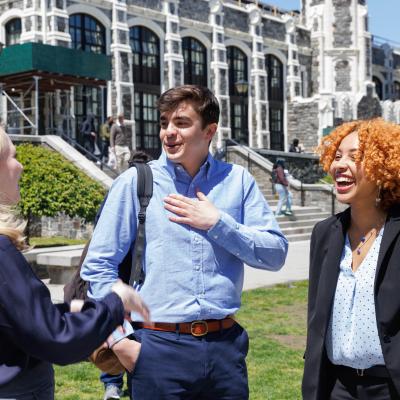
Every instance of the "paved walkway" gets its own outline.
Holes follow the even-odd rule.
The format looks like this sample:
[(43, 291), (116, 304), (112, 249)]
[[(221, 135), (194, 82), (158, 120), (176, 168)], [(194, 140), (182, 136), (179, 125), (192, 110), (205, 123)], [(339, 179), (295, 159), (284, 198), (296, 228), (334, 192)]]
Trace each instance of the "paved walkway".
[[(301, 241), (297, 242), (289, 243), (289, 250), (285, 265), (279, 272), (273, 272), (251, 268), (246, 266), (245, 271), (244, 290), (248, 290), (260, 287), (271, 286), (277, 284), (308, 279), (309, 246), (309, 241)], [(63, 302), (63, 285), (55, 285), (49, 284), (48, 287), (49, 288), (54, 302)]]

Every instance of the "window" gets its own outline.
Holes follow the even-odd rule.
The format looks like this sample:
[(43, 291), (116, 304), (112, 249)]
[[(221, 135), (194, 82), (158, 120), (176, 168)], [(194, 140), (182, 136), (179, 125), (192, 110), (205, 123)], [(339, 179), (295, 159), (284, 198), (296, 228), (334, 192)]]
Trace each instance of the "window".
[(383, 100), (383, 88), (382, 81), (378, 78), (375, 76), (373, 76), (373, 81), (375, 85), (375, 89), (376, 93), (380, 100)]
[[(269, 111), (270, 139), (270, 147), (274, 150), (284, 150), (284, 133), (283, 129), (284, 101), (283, 69), (283, 64), (278, 58), (272, 55), (266, 55), (266, 65), (268, 76), (268, 89)], [(297, 90), (300, 91), (300, 86)]]
[(182, 40), (184, 63), (184, 80), (185, 84), (195, 84), (203, 86), (207, 86), (207, 64), (206, 47), (197, 40), (191, 37), (184, 37)]
[(242, 81), (246, 81), (248, 84), (247, 57), (238, 47), (231, 46), (227, 48), (227, 53), (229, 73), (229, 89), (231, 108), (231, 126), (232, 138), (239, 143), (249, 145), (248, 122), (248, 90), (244, 93), (238, 93), (235, 83)]
[(133, 81), (137, 83), (160, 85), (160, 46), (158, 37), (150, 30), (141, 26), (135, 26), (130, 29), (130, 44), (133, 55)]
[[(74, 93), (74, 112), (76, 120), (76, 131), (77, 141), (82, 144), (84, 143), (84, 139), (80, 133), (80, 129), (84, 120), (86, 119), (89, 114), (93, 114), (95, 119), (96, 132), (98, 133), (99, 129), (101, 123), (103, 123), (104, 115), (102, 107), (103, 104), (106, 104), (105, 98), (102, 101), (101, 94), (101, 89), (97, 87), (85, 86), (81, 85), (79, 86), (75, 86)], [(106, 96), (105, 90), (104, 92), (104, 98)]]
[(21, 23), (21, 19), (19, 18), (15, 18), (11, 20), (5, 25), (6, 41), (6, 46), (9, 46), (14, 45), (19, 43), (22, 30)]
[(160, 94), (160, 42), (158, 36), (150, 30), (142, 26), (135, 26), (130, 29), (130, 44), (133, 55), (133, 80), (135, 84), (134, 106), (135, 112), (136, 148), (146, 152), (155, 158), (159, 156), (161, 151), (161, 145), (159, 137), (159, 114), (156, 105), (157, 100)]
[(396, 81), (394, 83), (393, 94), (394, 100), (400, 100), (400, 82)]
[(283, 101), (283, 65), (278, 58), (272, 55), (266, 55), (266, 65), (268, 76), (268, 96), (269, 100), (279, 101)]
[(72, 43), (72, 47), (79, 50), (101, 54), (105, 54), (106, 52), (105, 29), (103, 25), (94, 18), (86, 14), (75, 14), (69, 17), (69, 27)]

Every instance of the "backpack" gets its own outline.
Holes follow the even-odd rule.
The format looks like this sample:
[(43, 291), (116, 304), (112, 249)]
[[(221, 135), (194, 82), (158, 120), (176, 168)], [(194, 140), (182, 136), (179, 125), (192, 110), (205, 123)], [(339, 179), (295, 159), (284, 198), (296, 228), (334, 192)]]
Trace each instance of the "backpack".
[[(142, 284), (145, 278), (145, 274), (141, 267), (141, 256), (143, 252), (144, 238), (144, 228), (146, 216), (146, 210), (152, 196), (153, 190), (153, 176), (150, 166), (144, 163), (135, 163), (131, 165), (137, 168), (137, 191), (140, 207), (138, 215), (138, 228), (135, 242), (132, 251), (132, 246), (118, 267), (118, 276), (124, 282), (131, 285), (135, 282)], [(70, 281), (64, 287), (64, 301), (68, 303), (73, 299), (78, 299), (85, 300), (88, 298), (87, 294), (89, 282), (83, 280), (80, 276), (81, 268), (87, 253), (90, 242), (90, 239), (86, 244), (81, 255), (77, 269)], [(95, 225), (96, 225), (108, 196), (106, 195), (95, 218)]]

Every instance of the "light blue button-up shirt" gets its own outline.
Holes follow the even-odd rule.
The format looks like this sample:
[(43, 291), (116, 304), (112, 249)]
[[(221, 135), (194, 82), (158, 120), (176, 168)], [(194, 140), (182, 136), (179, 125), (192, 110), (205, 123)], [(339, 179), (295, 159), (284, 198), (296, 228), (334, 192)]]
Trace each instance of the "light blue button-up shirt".
[(332, 313), (327, 333), (326, 347), (328, 357), (333, 364), (346, 366), (359, 369), (365, 369), (375, 365), (385, 365), (377, 329), (374, 295), (374, 283), (378, 256), (384, 228), (382, 228), (358, 269), (353, 273), (352, 268), (352, 252), (349, 240), (347, 235), (341, 259), (339, 276), (334, 301)]
[[(217, 161), (210, 155), (193, 179), (180, 165), (172, 163), (163, 153), (159, 159), (150, 163), (152, 169), (154, 182), (153, 196), (148, 207), (145, 227), (146, 242), (142, 263), (146, 276), (144, 284), (137, 289), (150, 309), (152, 320), (156, 322), (186, 322), (201, 319), (221, 319), (230, 314), (234, 314), (240, 307), (245, 263), (254, 267), (269, 270), (279, 270), (284, 263), (288, 245), (264, 197), (257, 186), (253, 177), (242, 167)], [(139, 204), (136, 191), (137, 170), (131, 168), (118, 177), (113, 184), (93, 235), (81, 273), (82, 278), (90, 282), (89, 296), (97, 299), (106, 296), (118, 275), (118, 266), (131, 246), (136, 236)], [(165, 209), (163, 200), (168, 194), (177, 193), (195, 199), (198, 187), (221, 212), (220, 220), (208, 231), (200, 230), (172, 222), (167, 218), (172, 214)], [(133, 319), (139, 320), (139, 316), (133, 315)]]

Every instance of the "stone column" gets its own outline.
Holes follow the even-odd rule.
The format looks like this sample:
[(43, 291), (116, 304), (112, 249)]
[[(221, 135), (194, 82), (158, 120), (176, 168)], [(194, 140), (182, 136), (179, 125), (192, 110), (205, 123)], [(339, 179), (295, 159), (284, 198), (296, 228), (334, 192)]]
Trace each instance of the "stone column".
[(263, 51), (262, 22), (260, 10), (255, 4), (248, 5), (250, 25), (250, 33), (252, 37), (252, 64), (250, 76), (249, 94), (249, 113), (251, 120), (249, 132), (249, 147), (269, 148), (270, 139), (269, 124), (267, 81), (267, 74), (265, 66), (265, 57)]
[(288, 46), (287, 78), (288, 97), (292, 99), (301, 95), (301, 87), (300, 66), (298, 58), (298, 48), (296, 42), (296, 29), (294, 19), (290, 15), (285, 15), (284, 17), (286, 28), (286, 42)]
[(179, 1), (177, 0), (164, 0), (163, 7), (163, 12), (166, 18), (166, 32), (165, 41), (164, 64), (164, 76), (162, 92), (170, 88), (184, 84), (183, 83), (183, 69), (182, 40), (180, 34), (178, 13)]
[(221, 112), (219, 124), (219, 128), (217, 134), (216, 143), (218, 147), (222, 146), (222, 140), (231, 137), (230, 120), (230, 109), (228, 83), (228, 69), (226, 49), (224, 42), (223, 11), (223, 6), (221, 0), (210, 0), (210, 14), (209, 19), (212, 30), (212, 41), (211, 64), (211, 87), (219, 102)]
[(69, 32), (69, 18), (66, 7), (66, 0), (48, 0), (47, 20), (48, 26), (47, 38), (46, 43), (53, 45), (57, 45), (61, 46), (68, 47), (71, 41), (71, 38)]
[[(113, 0), (112, 5), (112, 40), (111, 49), (113, 65), (112, 64), (113, 71), (112, 100), (112, 115), (123, 114), (125, 118), (127, 126), (131, 128), (134, 133), (135, 131), (134, 108), (134, 88), (132, 76), (132, 52), (129, 43), (129, 28), (127, 22), (127, 6), (125, 0), (121, 1)], [(135, 135), (132, 133), (132, 148), (136, 147)]]
[(20, 39), (20, 43), (33, 42), (46, 42), (46, 4), (45, 0), (23, 0), (22, 25), (22, 31)]

